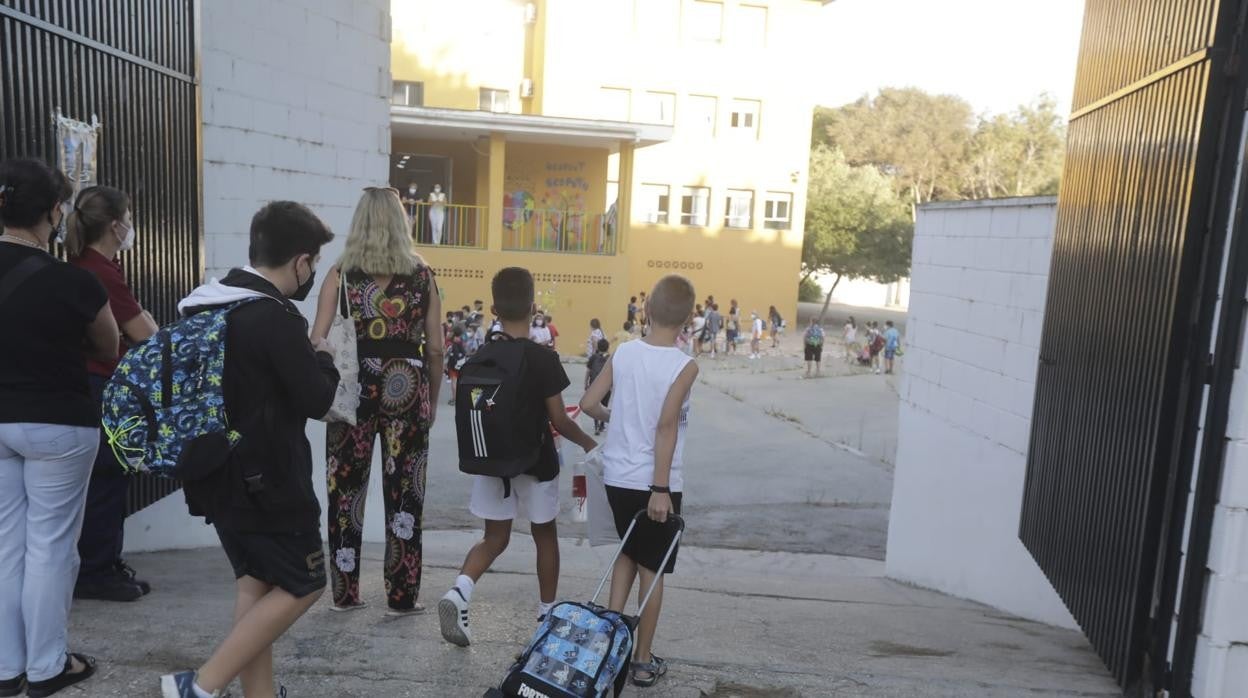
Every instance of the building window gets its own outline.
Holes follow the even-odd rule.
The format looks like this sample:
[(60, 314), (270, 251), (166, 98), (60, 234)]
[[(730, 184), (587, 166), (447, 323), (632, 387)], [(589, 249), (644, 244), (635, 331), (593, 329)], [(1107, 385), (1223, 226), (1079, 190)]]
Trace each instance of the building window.
[(626, 88), (618, 88), (602, 87), (599, 96), (600, 106), (599, 110), (600, 118), (616, 121), (628, 121), (630, 117), (631, 99), (631, 91)]
[(423, 106), (423, 82), (399, 81), (393, 81), (392, 102), (393, 105), (415, 107)]
[(680, 0), (638, 0), (636, 8), (636, 32), (642, 40), (652, 43), (675, 43), (678, 36), (678, 31), (680, 20)]
[(727, 193), (725, 216), (725, 227), (748, 229), (753, 227), (752, 219), (753, 205), (753, 192), (749, 190), (736, 190), (730, 189)]
[(757, 138), (759, 117), (761, 103), (755, 100), (745, 100), (737, 99), (732, 102), (730, 121), (730, 127), (734, 134)]
[(637, 120), (648, 123), (674, 124), (675, 94), (649, 91), (645, 93), (643, 111), (637, 116)]
[(691, 134), (709, 138), (714, 137), (716, 128), (718, 104), (718, 99), (713, 96), (691, 95), (685, 99), (684, 115), (682, 119), (687, 126)]
[(733, 33), (733, 41), (743, 47), (762, 48), (766, 46), (768, 15), (768, 10), (766, 6), (741, 5), (734, 10)]
[(787, 230), (791, 228), (792, 202), (792, 193), (767, 192), (764, 209), (764, 227), (768, 229)]
[(669, 213), (670, 189), (669, 185), (651, 184), (643, 184), (641, 188), (640, 204), (642, 213), (641, 218), (643, 222), (651, 224), (667, 224)]
[(708, 0), (695, 0), (689, 8), (688, 25), (688, 33), (691, 38), (698, 41), (713, 42), (720, 42), (722, 38), (723, 18), (723, 2)]
[(706, 227), (709, 223), (709, 209), (710, 189), (706, 187), (682, 187), (681, 224), (685, 225)]
[(502, 113), (506, 113), (510, 111), (510, 95), (508, 90), (489, 88), (480, 88), (480, 93), (479, 110)]

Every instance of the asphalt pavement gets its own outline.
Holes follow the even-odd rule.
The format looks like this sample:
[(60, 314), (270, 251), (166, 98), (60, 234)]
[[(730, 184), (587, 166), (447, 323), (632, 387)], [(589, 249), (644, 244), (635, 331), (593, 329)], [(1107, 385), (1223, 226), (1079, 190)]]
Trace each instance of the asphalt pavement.
[[(830, 343), (825, 378), (802, 379), (798, 342), (793, 336), (755, 362), (742, 357), (701, 359), (702, 374), (694, 392), (686, 450), (686, 517), (690, 526), (675, 575), (671, 575), (655, 650), (671, 662), (671, 672), (656, 689), (628, 689), (627, 696), (772, 698), (854, 696), (910, 698), (1121, 695), (1081, 634), (1008, 616), (985, 606), (888, 580), (882, 564), (896, 440), (897, 377), (873, 375), (840, 360)], [(278, 678), (292, 697), (476, 697), (496, 683), (535, 628), (536, 585), (532, 541), (519, 525), (510, 549), (478, 585), (471, 610), (475, 645), (463, 650), (441, 641), (435, 615), (385, 618), (381, 544), (365, 546), (361, 587), (369, 608), (349, 614), (332, 613), (323, 599), (274, 647)], [(71, 619), (71, 648), (98, 656), (100, 675), (64, 696), (156, 697), (158, 674), (198, 666), (227, 629), (234, 592), (228, 563), (219, 547), (130, 555), (130, 561), (154, 586), (153, 594), (133, 604), (76, 602)], [(425, 526), (423, 602), (432, 606), (453, 580), (464, 553), (480, 533), (466, 509), (469, 479), (454, 468), (454, 434), (446, 406), (433, 431)], [(561, 599), (587, 600), (613, 551), (589, 546), (566, 512), (561, 522)], [(579, 399), (583, 367), (570, 361), (569, 405)], [(564, 467), (565, 509), (570, 507), (570, 467)], [(575, 447), (564, 451), (570, 465)]]

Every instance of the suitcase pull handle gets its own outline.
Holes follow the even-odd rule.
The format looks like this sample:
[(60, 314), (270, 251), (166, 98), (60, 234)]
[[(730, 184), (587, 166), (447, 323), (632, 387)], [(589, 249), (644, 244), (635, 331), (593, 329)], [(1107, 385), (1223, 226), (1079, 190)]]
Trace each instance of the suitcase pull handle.
[[(679, 515), (670, 512), (668, 516), (669, 522), (675, 521), (677, 529), (660, 565), (655, 578), (642, 600), (637, 611), (638, 617), (641, 614), (662, 577), (662, 571), (671, 557), (685, 530), (685, 520)], [(618, 547), (602, 579), (590, 601), (591, 604), (595, 604), (606, 585), (616, 562), (622, 554), (625, 545), (640, 520), (648, 515), (646, 510), (642, 510), (635, 514)]]

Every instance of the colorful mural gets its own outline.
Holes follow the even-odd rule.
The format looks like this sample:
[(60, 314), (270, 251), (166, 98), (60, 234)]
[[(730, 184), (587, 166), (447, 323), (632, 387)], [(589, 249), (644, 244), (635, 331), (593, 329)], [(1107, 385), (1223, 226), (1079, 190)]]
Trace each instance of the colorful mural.
[(547, 148), (531, 151), (517, 144), (509, 152), (505, 182), (504, 225), (508, 232), (510, 244), (516, 248), (547, 250), (592, 249), (600, 245), (603, 225), (600, 201), (606, 196), (602, 190), (606, 177), (606, 153), (569, 148), (559, 149)]

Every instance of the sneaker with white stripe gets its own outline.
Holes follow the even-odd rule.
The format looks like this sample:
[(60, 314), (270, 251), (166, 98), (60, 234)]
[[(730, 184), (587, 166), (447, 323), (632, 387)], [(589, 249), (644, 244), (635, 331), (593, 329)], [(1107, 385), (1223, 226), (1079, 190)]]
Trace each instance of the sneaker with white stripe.
[(471, 643), (471, 637), (468, 620), (468, 602), (463, 596), (458, 587), (452, 587), (442, 598), (438, 604), (438, 612), (442, 637), (447, 641), (461, 647), (468, 647)]

